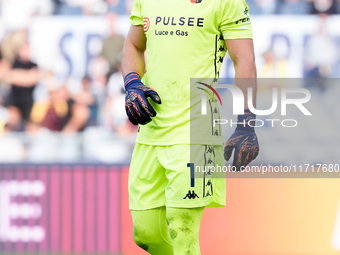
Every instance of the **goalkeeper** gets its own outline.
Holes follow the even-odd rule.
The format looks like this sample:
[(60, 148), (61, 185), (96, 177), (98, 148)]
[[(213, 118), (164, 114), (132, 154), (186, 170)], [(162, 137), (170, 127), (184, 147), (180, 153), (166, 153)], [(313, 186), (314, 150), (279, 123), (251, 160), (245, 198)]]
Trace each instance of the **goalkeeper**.
[[(190, 131), (191, 117), (202, 115), (194, 112), (200, 103), (201, 95), (192, 94), (191, 89), (205, 82), (205, 78), (213, 78), (214, 83), (218, 80), (220, 67), (227, 50), (235, 66), (236, 78), (250, 78), (241, 83), (241, 79), (236, 79), (236, 85), (246, 94), (247, 88), (252, 87), (256, 91), (256, 73), (251, 26), (247, 5), (244, 0), (220, 0), (213, 2), (206, 0), (183, 0), (179, 1), (153, 0), (135, 0), (130, 18), (131, 26), (124, 47), (122, 59), (122, 69), (125, 81), (126, 95), (126, 110), (130, 121), (139, 127), (129, 173), (129, 206), (131, 210), (133, 222), (133, 236), (137, 245), (152, 255), (189, 254), (196, 255), (200, 254), (199, 241), (199, 230), (201, 218), (205, 207), (225, 206), (225, 178), (192, 178), (188, 162), (202, 166), (213, 165), (224, 165), (224, 158), (228, 160), (235, 148), (233, 164), (237, 169), (250, 163), (257, 156), (259, 149), (254, 129), (240, 124), (256, 117), (248, 110), (238, 117), (239, 125), (224, 147), (221, 132), (215, 130), (210, 117), (218, 111), (208, 102), (209, 110), (203, 125), (197, 134)], [(190, 78), (204, 77), (197, 83), (191, 84)], [(195, 162), (192, 162), (192, 155), (196, 156)]]

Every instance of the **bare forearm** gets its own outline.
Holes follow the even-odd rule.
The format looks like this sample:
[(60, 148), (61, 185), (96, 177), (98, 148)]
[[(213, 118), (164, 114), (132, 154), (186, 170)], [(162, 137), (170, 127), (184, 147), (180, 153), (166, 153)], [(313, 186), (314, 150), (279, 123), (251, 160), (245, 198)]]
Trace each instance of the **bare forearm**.
[(256, 76), (255, 56), (254, 52), (253, 39), (236, 39), (234, 40), (226, 40), (226, 45), (230, 56), (234, 63), (236, 75), (235, 85), (241, 89), (244, 95), (245, 100), (244, 105), (245, 109), (249, 109), (248, 106), (248, 88), (252, 88), (253, 93), (252, 96), (253, 105), (256, 106), (256, 90), (257, 86), (256, 81), (257, 74)]
[(146, 40), (143, 28), (142, 26), (131, 26), (125, 43), (122, 55), (122, 72), (124, 77), (131, 72), (136, 72), (142, 77), (144, 73), (145, 69), (144, 54), (146, 47)]
[(241, 60), (235, 63), (235, 75), (236, 81), (235, 79), (236, 84), (235, 85), (241, 89), (244, 95), (245, 100), (244, 105), (245, 109), (249, 109), (248, 104), (248, 88), (252, 88), (252, 101), (255, 108), (256, 106), (257, 82), (256, 77), (257, 77), (255, 63), (253, 60), (249, 60), (243, 61)]
[(128, 73), (132, 72), (136, 72), (142, 77), (144, 73), (145, 68), (144, 57), (144, 52), (142, 52), (138, 50), (132, 45), (130, 43), (126, 43), (123, 51), (122, 58), (122, 71), (124, 78)]
[(8, 77), (8, 82), (15, 85), (23, 87), (30, 87), (34, 86), (38, 83), (39, 79), (39, 73), (38, 69), (25, 70), (15, 69), (13, 70), (11, 70)]

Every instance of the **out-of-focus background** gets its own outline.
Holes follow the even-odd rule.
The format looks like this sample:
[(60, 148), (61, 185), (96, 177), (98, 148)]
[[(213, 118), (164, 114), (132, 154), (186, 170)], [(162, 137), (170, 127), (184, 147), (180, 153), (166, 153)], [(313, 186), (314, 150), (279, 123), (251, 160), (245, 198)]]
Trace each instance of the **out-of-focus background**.
[[(133, 243), (131, 218), (127, 207), (127, 173), (135, 138), (136, 128), (127, 121), (124, 106), (124, 89), (120, 66), (122, 47), (129, 28), (129, 15), (134, 0), (0, 0), (0, 254), (40, 253), (45, 254), (118, 254), (145, 254)], [(338, 179), (227, 179), (227, 208), (206, 209), (201, 229), (202, 255), (284, 254), (340, 254), (340, 183)], [(248, 0), (253, 28), (258, 76), (262, 78), (340, 78), (340, 0)], [(276, 146), (286, 146), (286, 153), (261, 155), (258, 163), (289, 164), (289, 158), (300, 154), (300, 163), (340, 163), (337, 147), (340, 142), (339, 133), (328, 133), (333, 142), (333, 154), (320, 157), (324, 162), (315, 162), (313, 154), (290, 149), (296, 137), (287, 136), (281, 139), (269, 128), (261, 130), (261, 145), (268, 154), (272, 150), (267, 145), (278, 139)], [(337, 86), (305, 82), (302, 86), (312, 90), (317, 99), (311, 107), (339, 126), (339, 90)], [(221, 78), (234, 77), (232, 61), (226, 56), (221, 72)], [(320, 137), (322, 125), (306, 130), (308, 138)], [(259, 88), (259, 93), (266, 93), (269, 88)]]

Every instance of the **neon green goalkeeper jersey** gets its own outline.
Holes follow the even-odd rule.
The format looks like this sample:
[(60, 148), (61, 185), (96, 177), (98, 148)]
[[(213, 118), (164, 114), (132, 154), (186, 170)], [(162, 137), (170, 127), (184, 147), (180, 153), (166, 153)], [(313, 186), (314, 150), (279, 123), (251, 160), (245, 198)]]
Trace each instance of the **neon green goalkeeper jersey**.
[(201, 115), (201, 105), (203, 90), (198, 88), (198, 83), (190, 81), (192, 77), (203, 81), (207, 78), (212, 78), (208, 86), (217, 81), (221, 65), (226, 52), (224, 39), (241, 39), (252, 38), (251, 22), (249, 18), (248, 7), (244, 0), (135, 0), (130, 19), (132, 26), (143, 26), (146, 37), (146, 71), (143, 78), (143, 83), (157, 91), (162, 101), (160, 105), (150, 102), (158, 114), (149, 124), (139, 126), (137, 138), (138, 143), (153, 145), (198, 144), (221, 145), (223, 141), (220, 128), (213, 125), (213, 119), (219, 116), (217, 104), (219, 100), (211, 100), (210, 96), (206, 93), (208, 109), (206, 115)]

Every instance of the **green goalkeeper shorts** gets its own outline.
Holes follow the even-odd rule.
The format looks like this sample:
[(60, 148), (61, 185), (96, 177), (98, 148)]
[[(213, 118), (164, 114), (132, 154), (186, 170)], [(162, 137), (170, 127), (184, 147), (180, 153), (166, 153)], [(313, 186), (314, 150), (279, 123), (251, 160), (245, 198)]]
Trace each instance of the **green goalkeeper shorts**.
[(181, 208), (210, 207), (216, 207), (225, 206), (226, 196), (226, 183), (223, 173), (218, 173), (210, 167), (224, 166), (223, 146), (190, 145), (155, 146), (136, 143), (132, 157), (129, 173), (129, 181), (128, 185), (129, 193), (129, 208), (133, 210), (145, 210), (164, 206)]

